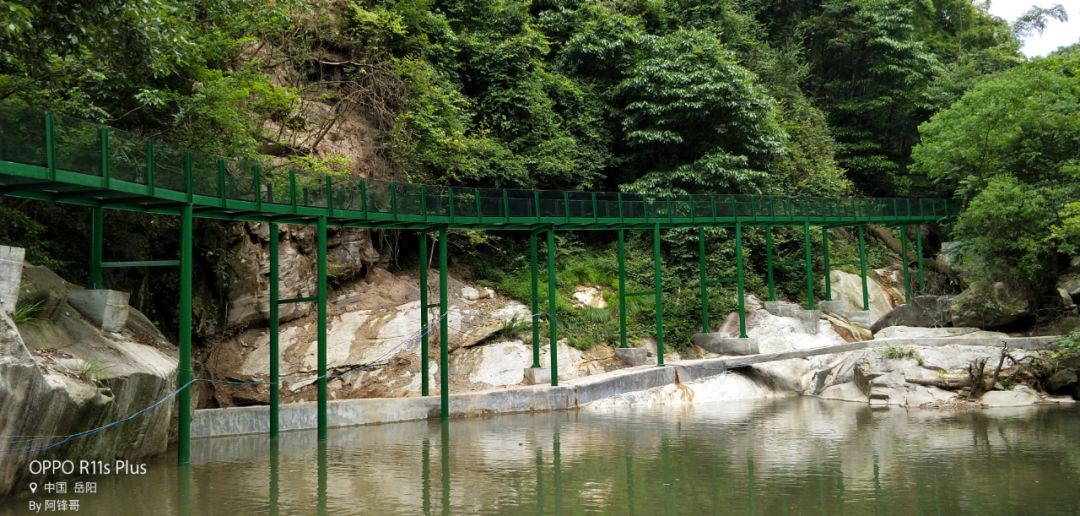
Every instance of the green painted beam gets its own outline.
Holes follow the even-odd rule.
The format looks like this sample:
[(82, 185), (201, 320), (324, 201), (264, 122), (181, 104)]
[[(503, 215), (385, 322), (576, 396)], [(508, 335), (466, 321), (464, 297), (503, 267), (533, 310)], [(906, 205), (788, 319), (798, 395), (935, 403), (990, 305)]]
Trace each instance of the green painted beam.
[(325, 217), (318, 217), (316, 234), (317, 246), (317, 359), (317, 413), (318, 441), (326, 441), (328, 434), (328, 420), (327, 407), (328, 397), (327, 386), (328, 382), (327, 373), (328, 314), (327, 305), (328, 292), (327, 277), (328, 270), (327, 263), (327, 221)]
[(178, 332), (179, 359), (177, 373), (177, 383), (180, 390), (178, 394), (178, 464), (183, 465), (190, 464), (190, 430), (192, 409), (191, 402), (192, 380), (191, 351), (192, 338), (193, 248), (193, 215), (190, 204), (182, 209), (180, 236), (180, 270)]
[(705, 232), (704, 227), (698, 227), (698, 234), (699, 274), (699, 291), (701, 307), (701, 313), (702, 333), (710, 333), (709, 316), (709, 307), (708, 290), (709, 282), (707, 277)]
[(661, 259), (661, 228), (659, 224), (655, 224), (653, 231), (653, 254), (654, 276), (654, 284), (656, 319), (657, 366), (664, 366), (664, 361), (663, 307), (662, 277), (661, 270), (662, 266)]
[(807, 308), (811, 310), (815, 309), (814, 282), (812, 263), (812, 242), (811, 238), (810, 225), (809, 221), (804, 221), (804, 240), (805, 256), (804, 260), (806, 281), (807, 297)]
[(145, 260), (141, 261), (106, 261), (100, 262), (100, 267), (104, 269), (119, 268), (159, 267), (178, 267), (182, 264), (180, 260)]
[(628, 348), (627, 327), (626, 284), (625, 257), (625, 230), (619, 229), (617, 233), (617, 251), (618, 273), (619, 322), (619, 327), (620, 333), (619, 348)]
[(773, 226), (766, 226), (766, 251), (767, 297), (767, 301), (776, 301), (776, 293), (774, 275), (774, 269), (775, 265), (774, 254), (775, 256), (773, 237)]
[(901, 238), (901, 250), (902, 272), (902, 278), (904, 283), (905, 303), (909, 303), (912, 297), (911, 292), (911, 287), (910, 272), (908, 254), (908, 245), (907, 226), (903, 225), (899, 227)]
[(827, 227), (822, 227), (822, 245), (824, 272), (824, 298), (827, 302), (832, 300), (832, 292), (830, 274), (831, 270), (829, 244), (829, 233)]
[(439, 290), (440, 360), (439, 364), (440, 386), (440, 417), (444, 422), (448, 421), (450, 412), (449, 405), (449, 370), (448, 355), (449, 351), (448, 298), (448, 244), (447, 227), (439, 227)]
[(92, 208), (90, 265), (89, 286), (90, 289), (102, 289), (104, 284), (102, 271), (104, 238), (104, 209), (100, 208)]
[(533, 230), (530, 234), (530, 300), (532, 336), (532, 368), (541, 368), (540, 359), (540, 348), (539, 301), (538, 260), (538, 234)]
[(428, 300), (428, 239), (426, 233), (421, 232), (419, 236), (419, 272), (421, 333), (420, 348), (421, 376), (421, 396), (429, 396), (429, 340), (429, 330), (428, 311), (430, 307)]
[(270, 418), (269, 425), (271, 439), (277, 439), (279, 432), (279, 409), (280, 401), (279, 394), (280, 380), (279, 363), (280, 359), (279, 340), (279, 288), (280, 284), (279, 273), (279, 245), (280, 235), (277, 224), (270, 223), (268, 227), (269, 247), (269, 366), (270, 381), (269, 390)]
[(869, 308), (868, 276), (867, 278), (867, 258), (865, 242), (865, 226), (858, 226), (858, 240), (859, 260), (863, 305), (863, 310), (868, 312)]
[(736, 224), (736, 251), (737, 273), (737, 298), (739, 318), (740, 338), (747, 338), (747, 331), (745, 301), (744, 274), (743, 242), (742, 237), (742, 224)]
[(919, 286), (919, 295), (926, 295), (926, 288), (923, 261), (923, 243), (921, 233), (921, 225), (916, 224), (916, 240), (917, 246), (916, 250), (917, 258), (917, 270)]
[(550, 377), (552, 386), (558, 386), (558, 348), (557, 344), (558, 336), (557, 313), (557, 291), (555, 261), (555, 232), (553, 228), (548, 230), (547, 237), (548, 294), (549, 336)]

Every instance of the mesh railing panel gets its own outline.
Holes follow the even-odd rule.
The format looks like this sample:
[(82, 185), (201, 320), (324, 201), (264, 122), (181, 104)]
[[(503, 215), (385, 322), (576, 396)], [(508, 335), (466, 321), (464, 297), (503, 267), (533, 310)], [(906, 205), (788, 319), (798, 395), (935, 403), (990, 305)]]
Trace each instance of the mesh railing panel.
[(46, 166), (45, 115), (42, 111), (12, 103), (0, 102), (0, 160), (39, 166)]
[(254, 165), (257, 164), (253, 161), (244, 159), (232, 159), (225, 162), (225, 187), (226, 198), (234, 200), (251, 201), (255, 201)]
[(393, 184), (389, 182), (374, 180), (368, 180), (366, 186), (367, 208), (369, 212), (386, 213), (392, 213), (392, 195), (391, 193)]
[(89, 175), (102, 176), (101, 162), (102, 140), (100, 127), (85, 121), (64, 116), (56, 115), (53, 122), (55, 143), (54, 148), (55, 165), (57, 169), (76, 172)]
[(214, 156), (198, 152), (192, 152), (192, 176), (193, 193), (201, 195), (218, 197), (219, 193), (219, 180), (218, 159)]
[(154, 176), (155, 186), (181, 192), (187, 192), (185, 165), (186, 157), (186, 151), (180, 147), (172, 146), (154, 146)]
[(118, 180), (147, 185), (147, 151), (149, 142), (146, 138), (124, 131), (111, 131), (109, 145), (110, 175), (113, 180)]

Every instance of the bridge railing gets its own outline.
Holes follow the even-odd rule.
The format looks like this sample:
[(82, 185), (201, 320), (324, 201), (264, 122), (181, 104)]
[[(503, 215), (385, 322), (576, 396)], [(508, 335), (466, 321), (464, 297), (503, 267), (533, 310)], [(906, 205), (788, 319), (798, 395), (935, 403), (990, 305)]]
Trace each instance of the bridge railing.
[(276, 212), (309, 208), (327, 209), (348, 217), (413, 220), (435, 218), (440, 220), (495, 221), (501, 220), (636, 221), (689, 220), (705, 218), (791, 219), (813, 218), (818, 219), (917, 218), (922, 220), (948, 217), (956, 211), (948, 200), (921, 198), (803, 198), (718, 193), (702, 194), (664, 195), (615, 192), (561, 191), (440, 186), (365, 179), (346, 176), (320, 177), (287, 170), (265, 159), (222, 158), (158, 142), (143, 136), (9, 102), (0, 102), (0, 161), (31, 166), (30, 175), (44, 173), (51, 180), (92, 185), (95, 180), (102, 188), (183, 198), (199, 203), (230, 207), (230, 202), (254, 203), (257, 207), (274, 206)]

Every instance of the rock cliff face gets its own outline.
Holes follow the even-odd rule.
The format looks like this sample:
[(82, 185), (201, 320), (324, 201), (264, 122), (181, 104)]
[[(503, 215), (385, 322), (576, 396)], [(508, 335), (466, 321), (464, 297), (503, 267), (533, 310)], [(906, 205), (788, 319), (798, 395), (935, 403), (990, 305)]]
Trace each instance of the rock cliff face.
[[(221, 260), (229, 280), (228, 298), (224, 323), (226, 331), (264, 322), (268, 316), (269, 243), (268, 225), (241, 223), (228, 226), (227, 232), (227, 249)], [(307, 226), (279, 226), (280, 239), (279, 256), (280, 295), (283, 299), (310, 296), (316, 292), (314, 228)], [(332, 282), (348, 281), (357, 277), (380, 258), (372, 245), (370, 232), (366, 230), (334, 228), (329, 231), (327, 244), (328, 276)], [(290, 321), (312, 313), (313, 304), (283, 304), (279, 309), (279, 320)]]
[(177, 351), (142, 314), (132, 309), (123, 330), (115, 333), (100, 330), (64, 301), (67, 291), (75, 288), (44, 268), (26, 266), (19, 299), (41, 300), (36, 316), (17, 324), (0, 310), (0, 493), (2, 497), (22, 485), (29, 461), (41, 458), (101, 460), (136, 459), (164, 452), (175, 429), (175, 402), (166, 402), (150, 409), (141, 416), (86, 437), (73, 439), (62, 444), (63, 436), (95, 429), (149, 407), (176, 390)]
[[(419, 395), (421, 386), (419, 281), (414, 275), (394, 274), (376, 266), (362, 280), (341, 285), (332, 292), (328, 322), (328, 371), (332, 378), (328, 384), (331, 399), (371, 397), (395, 397)], [(473, 287), (451, 278), (448, 321), (451, 388), (454, 392), (517, 385), (523, 381), (523, 369), (532, 365), (531, 344), (522, 340), (531, 336), (529, 311), (526, 305), (500, 297), (489, 289)], [(268, 376), (269, 334), (266, 328), (250, 329), (213, 345), (205, 364), (208, 375), (215, 381), (212, 400), (206, 400), (207, 405), (224, 407), (269, 402)], [(310, 314), (280, 325), (282, 402), (315, 400), (316, 356), (316, 320)], [(568, 379), (621, 366), (610, 348), (602, 346), (586, 352), (559, 343), (560, 378)], [(429, 310), (430, 379), (431, 393), (439, 392), (439, 309)], [(434, 272), (429, 277), (430, 300), (437, 299), (438, 277)], [(541, 364), (548, 366), (547, 342), (543, 342)], [(253, 382), (247, 385), (227, 382)]]

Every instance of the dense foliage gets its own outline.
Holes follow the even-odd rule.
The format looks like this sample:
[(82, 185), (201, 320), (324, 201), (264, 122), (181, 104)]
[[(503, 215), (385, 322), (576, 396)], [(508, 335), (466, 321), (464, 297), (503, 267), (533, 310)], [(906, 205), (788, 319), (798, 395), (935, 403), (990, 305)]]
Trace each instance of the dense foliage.
[[(1066, 15), (1058, 6), (1030, 11), (1015, 27), (988, 14), (986, 4), (966, 0), (455, 0), (0, 0), (0, 98), (33, 104), (220, 154), (262, 158), (269, 166), (294, 168), (306, 174), (358, 174), (440, 184), (665, 192), (758, 192), (816, 196), (922, 194), (956, 195), (968, 204), (955, 229), (991, 272), (1020, 275), (1035, 280), (1052, 274), (1059, 255), (1079, 252), (1080, 207), (1077, 203), (1077, 64), (1072, 51), (1025, 64), (1016, 39)], [(86, 247), (62, 236), (56, 222), (70, 218), (64, 208), (21, 205), (0, 210), (0, 238), (29, 246), (31, 256), (77, 281)], [(665, 234), (665, 273), (674, 311), (692, 327), (697, 235), (672, 230)], [(369, 132), (372, 151), (359, 156), (325, 144), (329, 129), (349, 116), (362, 122), (349, 130)], [(728, 274), (733, 253), (729, 231), (708, 232), (715, 273)], [(778, 271), (779, 286), (790, 296), (802, 295), (802, 276)], [(777, 231), (780, 255), (801, 253), (801, 236)], [(578, 242), (590, 256), (606, 253), (609, 240)], [(751, 284), (760, 285), (760, 269), (751, 259)], [(746, 241), (758, 247), (762, 235), (750, 233)], [(644, 265), (636, 276), (646, 285), (649, 271)], [(492, 272), (497, 284), (514, 273)], [(647, 241), (630, 243), (647, 256)]]
[(1080, 252), (1080, 76), (1080, 48), (1073, 47), (991, 77), (972, 88), (950, 108), (939, 113), (920, 128), (923, 140), (913, 153), (914, 170), (925, 175), (947, 191), (953, 191), (967, 205), (957, 221), (956, 232), (965, 243), (969, 259), (983, 266), (975, 272), (993, 276), (1016, 276), (1044, 284), (1058, 270), (1057, 260)]

